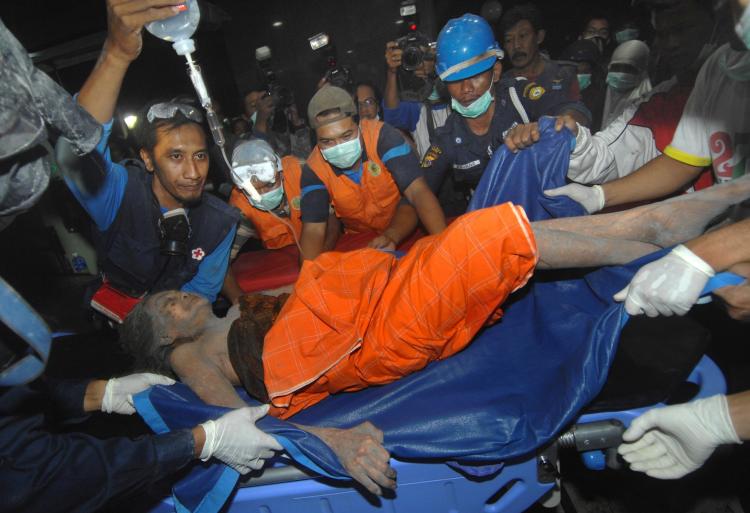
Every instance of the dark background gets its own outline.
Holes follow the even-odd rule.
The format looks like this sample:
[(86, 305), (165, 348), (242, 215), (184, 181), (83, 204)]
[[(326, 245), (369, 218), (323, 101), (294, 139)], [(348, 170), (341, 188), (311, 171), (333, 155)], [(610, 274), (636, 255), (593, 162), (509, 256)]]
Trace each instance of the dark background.
[[(196, 57), (201, 66), (213, 97), (220, 102), (226, 115), (240, 114), (242, 92), (263, 86), (254, 57), (255, 48), (266, 45), (273, 50), (273, 65), (279, 83), (292, 89), (302, 112), (326, 68), (324, 56), (310, 49), (308, 37), (325, 31), (335, 44), (339, 64), (347, 65), (353, 70), (355, 80), (371, 80), (381, 87), (385, 73), (383, 57), (385, 42), (398, 36), (403, 24), (398, 25), (400, 0), (374, 0), (370, 1), (330, 0), (309, 1), (279, 0), (264, 2), (244, 0), (213, 0), (208, 4), (201, 1), (202, 23), (194, 37), (198, 47)], [(106, 9), (104, 0), (51, 1), (47, 0), (14, 0), (0, 3), (0, 17), (30, 52), (42, 52), (41, 66), (71, 92), (77, 91), (92, 68), (106, 32)], [(184, 60), (176, 55), (169, 44), (146, 33), (142, 55), (131, 67), (126, 77), (119, 103), (119, 114), (135, 111), (147, 100), (193, 92), (185, 71)], [(630, 7), (630, 0), (612, 2), (569, 0), (540, 1), (536, 2), (544, 14), (548, 36), (545, 46), (553, 57), (576, 36), (586, 15), (606, 4), (606, 11), (618, 18), (641, 13)], [(447, 20), (467, 12), (479, 14), (483, 1), (417, 0), (419, 29), (434, 38)], [(517, 2), (502, 2), (505, 11)], [(283, 21), (281, 28), (272, 27), (273, 21)]]

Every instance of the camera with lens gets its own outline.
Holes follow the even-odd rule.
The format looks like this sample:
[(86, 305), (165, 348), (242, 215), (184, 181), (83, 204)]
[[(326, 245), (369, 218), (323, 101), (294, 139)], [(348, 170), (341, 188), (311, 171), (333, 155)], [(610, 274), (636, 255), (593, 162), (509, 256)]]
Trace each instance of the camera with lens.
[[(395, 42), (402, 51), (401, 67), (407, 71), (414, 71), (420, 66), (425, 59), (425, 54), (429, 52), (423, 49), (431, 47), (430, 42), (428, 38), (419, 32), (414, 32), (398, 38)], [(431, 54), (427, 56), (430, 58)]]
[(349, 68), (345, 66), (335, 66), (328, 69), (325, 76), (327, 82), (334, 86), (341, 88), (348, 91), (351, 91), (353, 87), (353, 81), (351, 72)]

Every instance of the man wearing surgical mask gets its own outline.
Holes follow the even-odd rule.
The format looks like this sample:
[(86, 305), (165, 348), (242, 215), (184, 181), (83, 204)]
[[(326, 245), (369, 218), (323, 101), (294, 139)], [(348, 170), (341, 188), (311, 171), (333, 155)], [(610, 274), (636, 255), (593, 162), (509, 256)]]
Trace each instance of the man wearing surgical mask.
[(653, 88), (648, 75), (649, 48), (644, 42), (633, 40), (620, 44), (613, 54), (610, 62), (606, 79), (607, 89), (601, 126), (606, 127), (615, 119), (631, 104), (648, 94)]
[[(232, 175), (234, 186), (228, 203), (239, 209), (243, 216), (240, 222), (232, 249), (230, 260), (234, 259), (239, 251), (249, 238), (258, 238), (266, 249), (278, 249), (299, 243), (302, 231), (300, 178), (302, 173), (302, 168), (296, 157), (290, 156), (280, 158), (266, 141), (255, 139), (239, 144), (235, 149), (232, 158)], [(329, 225), (335, 233), (340, 225), (334, 216), (329, 216)], [(258, 202), (251, 196), (249, 183), (260, 193), (261, 198)], [(326, 244), (326, 249), (332, 249), (333, 244)]]
[[(438, 128), (421, 163), (427, 181), (434, 192), (440, 191), (441, 202), (447, 215), (459, 215), (465, 212), (469, 200), (494, 152), (502, 145), (505, 135), (513, 126), (535, 120), (546, 112), (556, 112), (564, 108), (567, 100), (560, 104), (560, 96), (542, 93), (543, 88), (521, 77), (513, 80), (510, 85), (498, 85), (501, 76), (503, 52), (486, 20), (474, 14), (465, 14), (461, 17), (449, 20), (438, 35), (436, 68), (450, 95), (452, 112), (443, 127)], [(449, 186), (456, 190), (454, 195), (445, 194)]]
[[(673, 138), (663, 153), (624, 178), (589, 188), (576, 184), (570, 184), (556, 190), (554, 195), (566, 195), (579, 202), (591, 213), (607, 207), (660, 198), (683, 190), (697, 178), (705, 167), (712, 167), (715, 181), (722, 183), (747, 174), (750, 154), (750, 63), (750, 14), (747, 9), (732, 2), (732, 15), (736, 24), (730, 42), (718, 48), (706, 61), (700, 71)], [(721, 8), (730, 8), (726, 3)]]
[(350, 94), (341, 88), (328, 85), (318, 90), (309, 103), (308, 120), (316, 132), (318, 142), (302, 171), (301, 182), (301, 207), (302, 233), (300, 242), (303, 259), (313, 259), (325, 250), (326, 228), (330, 204), (348, 232), (374, 232), (378, 234), (370, 243), (370, 248), (393, 249), (413, 231), (419, 220), (430, 235), (445, 229), (445, 217), (435, 196), (427, 185), (418, 164), (418, 160), (411, 148), (396, 129), (379, 121), (362, 119), (358, 125), (355, 120), (356, 108)]

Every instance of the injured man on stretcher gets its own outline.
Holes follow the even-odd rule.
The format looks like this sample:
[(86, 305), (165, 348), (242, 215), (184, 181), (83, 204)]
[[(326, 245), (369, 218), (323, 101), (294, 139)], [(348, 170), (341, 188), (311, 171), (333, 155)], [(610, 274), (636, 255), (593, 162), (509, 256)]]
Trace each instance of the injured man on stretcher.
[[(233, 386), (243, 386), (251, 396), (271, 405), (270, 414), (285, 419), (335, 393), (356, 391), (374, 385), (383, 385), (420, 370), (433, 361), (449, 357), (465, 348), (483, 326), (500, 320), (502, 303), (529, 280), (535, 268), (554, 269), (623, 264), (652, 252), (694, 238), (730, 206), (750, 197), (750, 176), (697, 193), (613, 214), (529, 222), (522, 208), (508, 203), (464, 214), (440, 234), (423, 238), (402, 258), (370, 248), (346, 253), (329, 252), (305, 263), (290, 297), (247, 296), (223, 318), (217, 318), (205, 298), (176, 290), (154, 294), (139, 304), (125, 320), (121, 336), (124, 347), (134, 356), (138, 370), (176, 375), (207, 403), (237, 408), (245, 405)], [(395, 487), (395, 474), (388, 464), (388, 453), (381, 447), (382, 433), (367, 423), (348, 430), (300, 425), (329, 445), (352, 476), (372, 491)], [(370, 438), (370, 445), (360, 443), (363, 436)]]

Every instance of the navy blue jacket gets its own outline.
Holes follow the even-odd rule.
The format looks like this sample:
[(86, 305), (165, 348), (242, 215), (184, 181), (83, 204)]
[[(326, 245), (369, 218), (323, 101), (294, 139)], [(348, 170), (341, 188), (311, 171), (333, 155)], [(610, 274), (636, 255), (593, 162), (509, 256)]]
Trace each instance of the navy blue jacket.
[(161, 212), (151, 188), (152, 174), (146, 173), (137, 161), (129, 161), (127, 166), (128, 178), (123, 199), (114, 222), (103, 232), (96, 232), (97, 250), (101, 260), (100, 267), (106, 277), (116, 288), (136, 297), (148, 292), (179, 289), (196, 275), (203, 256), (211, 254), (226, 237), (239, 220), (238, 211), (211, 195), (204, 194), (200, 203), (188, 209), (191, 228), (191, 236), (188, 242), (190, 254), (186, 256), (165, 256), (160, 253), (160, 236), (158, 228)]
[(45, 512), (80, 512), (97, 510), (111, 499), (124, 497), (171, 475), (193, 460), (194, 443), (191, 431), (183, 430), (163, 435), (141, 437), (133, 440), (121, 437), (103, 440), (81, 433), (57, 433), (67, 421), (84, 418), (83, 399), (88, 381), (56, 381), (40, 379), (29, 385), (0, 390), (0, 511)]

